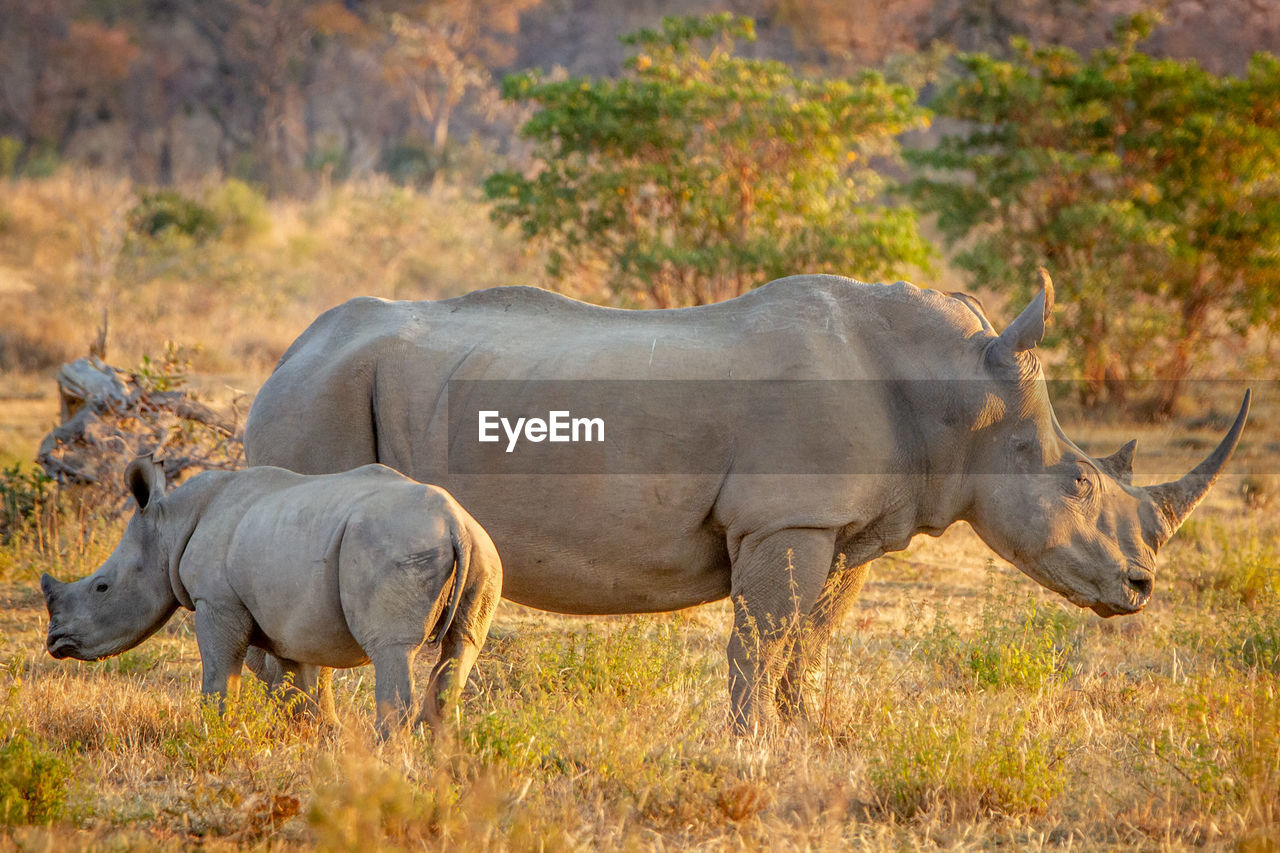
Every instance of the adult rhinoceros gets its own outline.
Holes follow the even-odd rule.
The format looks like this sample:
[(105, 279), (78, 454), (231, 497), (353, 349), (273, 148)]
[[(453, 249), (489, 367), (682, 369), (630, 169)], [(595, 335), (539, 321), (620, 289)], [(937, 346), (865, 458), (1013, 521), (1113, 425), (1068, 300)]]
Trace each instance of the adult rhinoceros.
[[(868, 561), (964, 519), (993, 550), (1038, 582), (1104, 617), (1138, 612), (1152, 596), (1156, 552), (1207, 492), (1236, 445), (1247, 415), (1248, 397), (1227, 436), (1208, 458), (1176, 482), (1143, 488), (1131, 484), (1132, 443), (1107, 458), (1090, 458), (1064, 435), (1054, 416), (1036, 355), (1053, 302), (1051, 281), (1003, 333), (996, 335), (975, 301), (903, 284), (878, 285), (813, 274), (778, 280), (726, 303), (674, 310), (630, 311), (597, 307), (533, 288), (495, 288), (433, 303), (354, 299), (321, 315), (287, 351), (253, 403), (245, 433), (247, 460), (314, 474), (380, 462), (450, 490), (491, 534), (505, 566), (504, 596), (539, 609), (584, 614), (666, 611), (732, 596), (735, 618), (728, 648), (732, 719), (739, 731), (771, 723), (776, 709), (802, 711), (803, 690), (833, 630), (860, 590)], [(502, 443), (459, 455), (479, 438), (474, 423), (450, 419), (450, 391), (471, 393), (486, 380), (501, 380), (507, 408), (546, 411), (547, 380), (628, 380), (629, 431), (612, 428), (603, 444), (572, 449), (593, 461), (579, 472), (506, 469)], [(720, 404), (722, 387), (756, 387), (808, 388), (789, 419)]]

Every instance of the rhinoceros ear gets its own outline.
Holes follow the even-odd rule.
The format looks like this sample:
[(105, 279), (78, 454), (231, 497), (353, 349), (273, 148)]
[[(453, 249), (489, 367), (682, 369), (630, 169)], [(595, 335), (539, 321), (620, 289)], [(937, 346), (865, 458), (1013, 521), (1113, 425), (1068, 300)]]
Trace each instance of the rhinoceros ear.
[(162, 467), (155, 462), (150, 454), (134, 458), (127, 467), (125, 473), (125, 481), (141, 510), (145, 510), (155, 501), (164, 496), (166, 483)]
[(1127, 485), (1132, 485), (1133, 460), (1136, 443), (1136, 439), (1130, 441), (1112, 455), (1100, 458), (1097, 460), (1101, 468), (1117, 480)]
[(1054, 298), (1054, 290), (1052, 281), (1047, 271), (1042, 267), (1038, 270), (1043, 288), (1032, 301), (1004, 331), (999, 337), (999, 345), (1005, 352), (1012, 353), (1022, 352), (1033, 348), (1043, 339), (1047, 322), (1052, 310)]

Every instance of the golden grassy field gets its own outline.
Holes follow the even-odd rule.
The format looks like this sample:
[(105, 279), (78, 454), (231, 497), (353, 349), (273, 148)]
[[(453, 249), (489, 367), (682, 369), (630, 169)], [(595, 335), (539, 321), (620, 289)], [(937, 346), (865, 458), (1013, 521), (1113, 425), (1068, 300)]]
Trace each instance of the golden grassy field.
[[(122, 526), (66, 499), (25, 515), (0, 545), (0, 849), (99, 849), (703, 849), (1280, 849), (1280, 465), (1279, 407), (1274, 382), (1255, 384), (1255, 414), (1229, 475), (1164, 551), (1153, 604), (1141, 615), (1106, 621), (1078, 610), (1001, 563), (963, 525), (875, 564), (861, 600), (836, 636), (816, 718), (767, 741), (734, 740), (728, 733), (724, 644), (731, 616), (725, 603), (654, 617), (557, 617), (504, 602), (459, 713), (438, 739), (419, 731), (379, 744), (372, 732), (372, 671), (366, 667), (337, 676), (338, 728), (291, 720), (251, 680), (224, 717), (201, 705), (193, 624), (184, 612), (138, 649), (96, 665), (52, 660), (43, 649), (46, 616), (37, 583), (41, 570), (65, 579), (88, 573), (110, 552)], [(106, 306), (110, 309), (109, 361), (129, 366), (173, 340), (194, 348), (194, 383), (216, 401), (256, 387), (280, 351), (318, 311), (357, 292), (406, 297), (445, 295), (500, 282), (536, 281), (538, 262), (488, 224), (481, 206), (459, 194), (423, 196), (374, 183), (262, 209), (259, 223), (206, 244), (132, 244), (122, 224), (136, 190), (92, 175), (8, 187), (0, 212), (0, 333), (55, 362), (82, 354)], [(1138, 434), (1138, 473), (1177, 471), (1203, 455), (1222, 433), (1213, 417), (1140, 427), (1065, 412), (1066, 430), (1089, 450), (1106, 453)], [(58, 413), (49, 363), (20, 363), (8, 342), (0, 381), (0, 464), (28, 459)], [(13, 473), (0, 489), (13, 502), (30, 493), (29, 481)], [(1209, 403), (1221, 415), (1234, 409), (1234, 389)], [(417, 668), (423, 682), (432, 657), (424, 650)]]

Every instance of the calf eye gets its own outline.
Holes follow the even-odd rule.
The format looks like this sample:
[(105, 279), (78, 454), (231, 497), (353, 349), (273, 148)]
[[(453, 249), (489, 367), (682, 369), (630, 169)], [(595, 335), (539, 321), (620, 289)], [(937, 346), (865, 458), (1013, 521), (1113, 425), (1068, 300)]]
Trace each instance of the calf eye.
[(105, 591), (109, 588), (109, 584), (104, 581), (99, 581), (95, 586), (95, 591), (100, 593)]

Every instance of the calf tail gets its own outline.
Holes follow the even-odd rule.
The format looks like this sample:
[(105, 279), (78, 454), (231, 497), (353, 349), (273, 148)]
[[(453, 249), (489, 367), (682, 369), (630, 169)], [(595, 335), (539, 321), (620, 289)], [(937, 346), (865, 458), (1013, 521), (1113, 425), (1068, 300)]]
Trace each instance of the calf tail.
[(466, 581), (470, 560), (470, 543), (461, 538), (457, 529), (452, 527), (450, 534), (454, 554), (452, 591), (446, 610), (427, 639), (428, 643), (435, 643), (449, 630), (456, 613)]

